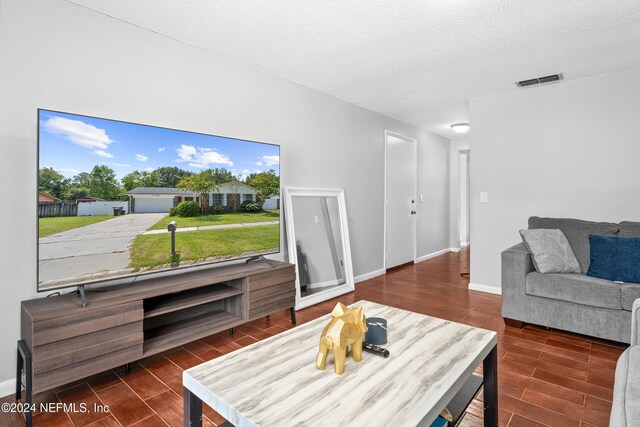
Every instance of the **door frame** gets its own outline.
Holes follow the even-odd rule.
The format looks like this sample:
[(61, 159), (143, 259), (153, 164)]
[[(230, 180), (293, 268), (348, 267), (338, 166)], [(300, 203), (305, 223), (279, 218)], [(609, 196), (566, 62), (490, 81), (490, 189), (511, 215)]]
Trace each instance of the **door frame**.
[[(470, 212), (471, 208), (470, 201), (470, 148), (463, 149), (456, 150), (457, 156), (458, 192), (458, 217), (457, 221), (458, 225), (458, 247), (469, 246), (471, 233), (470, 226)], [(463, 213), (462, 204), (462, 190), (463, 184), (466, 188), (466, 213), (465, 211), (467, 226), (467, 240), (465, 243), (461, 238), (461, 233), (462, 229), (461, 225)], [(465, 182), (462, 181), (461, 171), (462, 157), (466, 156), (465, 163), (466, 175), (464, 176)]]
[(384, 132), (384, 168), (383, 201), (383, 252), (382, 256), (383, 260), (383, 270), (387, 270), (387, 168), (388, 137), (393, 137), (401, 139), (414, 144), (413, 154), (416, 174), (413, 189), (413, 198), (415, 202), (416, 211), (415, 220), (412, 227), (413, 247), (413, 262), (415, 263), (417, 256), (417, 224), (419, 213), (417, 195), (417, 176), (418, 170), (417, 147), (418, 143), (417, 139), (411, 138), (397, 132), (386, 130)]

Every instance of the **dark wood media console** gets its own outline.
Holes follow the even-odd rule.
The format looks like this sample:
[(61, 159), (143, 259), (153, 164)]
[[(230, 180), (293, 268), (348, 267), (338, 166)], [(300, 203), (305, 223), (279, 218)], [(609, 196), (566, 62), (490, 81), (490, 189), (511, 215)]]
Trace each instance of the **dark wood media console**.
[[(141, 281), (138, 283), (96, 291), (87, 290), (88, 305), (83, 307), (79, 296), (74, 293), (23, 301), (21, 305), (21, 340), (18, 344), (18, 360), (16, 384), (16, 398), (21, 399), (23, 372), (27, 403), (32, 401), (32, 395), (139, 359), (239, 325), (282, 309), (291, 309), (292, 321), (295, 325), (295, 265), (278, 262), (273, 267), (261, 262), (248, 263), (237, 264)], [(27, 422), (30, 423), (31, 414), (27, 412)]]

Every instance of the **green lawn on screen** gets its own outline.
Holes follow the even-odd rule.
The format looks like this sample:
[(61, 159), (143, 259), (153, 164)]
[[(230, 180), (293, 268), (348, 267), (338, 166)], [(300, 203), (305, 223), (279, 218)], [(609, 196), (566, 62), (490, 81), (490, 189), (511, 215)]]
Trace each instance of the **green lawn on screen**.
[[(279, 248), (280, 241), (279, 234), (280, 226), (278, 224), (260, 226), (240, 227), (224, 229), (204, 230), (181, 232), (176, 233), (176, 251), (179, 255), (179, 261), (190, 261), (214, 257), (228, 257), (240, 254)], [(160, 234), (140, 235), (135, 238), (130, 250), (131, 261), (129, 267), (133, 268), (152, 267), (172, 263), (170, 248), (170, 232)]]
[(213, 225), (234, 224), (273, 221), (279, 221), (280, 214), (278, 209), (258, 212), (244, 212), (212, 214), (205, 214), (194, 217), (180, 217), (176, 216), (172, 217), (168, 215), (149, 228), (149, 230), (155, 230), (166, 229), (169, 222), (176, 221), (178, 228), (196, 227)]

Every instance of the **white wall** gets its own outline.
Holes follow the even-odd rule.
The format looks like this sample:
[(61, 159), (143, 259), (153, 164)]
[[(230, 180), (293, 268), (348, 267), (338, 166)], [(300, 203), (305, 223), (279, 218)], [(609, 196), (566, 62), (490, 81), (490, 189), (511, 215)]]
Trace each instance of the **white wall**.
[(279, 208), (279, 196), (275, 196), (269, 198), (265, 200), (263, 206), (262, 206), (264, 210), (275, 210)]
[[(500, 252), (520, 241), (518, 230), (526, 227), (529, 216), (570, 217), (588, 220), (617, 222), (624, 220), (640, 221), (640, 142), (637, 123), (640, 116), (640, 69), (621, 72), (525, 89), (515, 89), (510, 93), (471, 99), (471, 119), (473, 124), (471, 174), (471, 239), (473, 246), (471, 257), (471, 282), (477, 287), (485, 286), (495, 290), (500, 288)], [(479, 203), (480, 191), (488, 191), (488, 204)]]
[(347, 200), (354, 272), (356, 276), (382, 269), (383, 237), (383, 199), (384, 129), (391, 130), (419, 140), (419, 157), (424, 164), (419, 173), (419, 191), (425, 194), (418, 227), (419, 256), (447, 246), (448, 210), (447, 140), (424, 131), (248, 67), (222, 60), (217, 56), (61, 0), (0, 0), (0, 141), (4, 154), (0, 159), (0, 180), (11, 185), (3, 186), (3, 198), (11, 201), (13, 208), (0, 211), (0, 221), (13, 224), (4, 231), (0, 254), (4, 291), (0, 306), (4, 318), (0, 334), (0, 391), (11, 392), (1, 382), (14, 376), (15, 344), (19, 336), (19, 302), (36, 296), (36, 108), (43, 108), (167, 127), (282, 144), (282, 184), (291, 186), (344, 188)]
[(83, 202), (78, 204), (77, 216), (111, 215), (113, 215), (113, 207), (122, 207), (125, 213), (128, 213), (128, 202), (124, 201), (98, 201), (94, 202)]
[(460, 140), (451, 140), (449, 150), (450, 150), (449, 159), (450, 197), (449, 216), (450, 214), (449, 243), (449, 247), (459, 250), (460, 244), (460, 226), (459, 222), (460, 212), (460, 179), (459, 156), (460, 152), (470, 151), (470, 143), (469, 139), (462, 139)]
[[(431, 133), (425, 132), (418, 138), (417, 155), (418, 159), (417, 176), (418, 180), (417, 191), (418, 195), (417, 212), (417, 258), (424, 257), (449, 248), (448, 236), (449, 226), (449, 182), (448, 173), (449, 151), (449, 140)], [(416, 137), (405, 133), (405, 136)], [(422, 201), (420, 195), (424, 196)]]

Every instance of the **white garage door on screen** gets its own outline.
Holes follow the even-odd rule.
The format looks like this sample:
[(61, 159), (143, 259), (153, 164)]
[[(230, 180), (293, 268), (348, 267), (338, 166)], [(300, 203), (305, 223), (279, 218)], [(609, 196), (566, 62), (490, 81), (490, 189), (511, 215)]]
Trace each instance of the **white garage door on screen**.
[(151, 198), (135, 198), (134, 213), (168, 213), (170, 209), (173, 205), (173, 197), (155, 197)]

